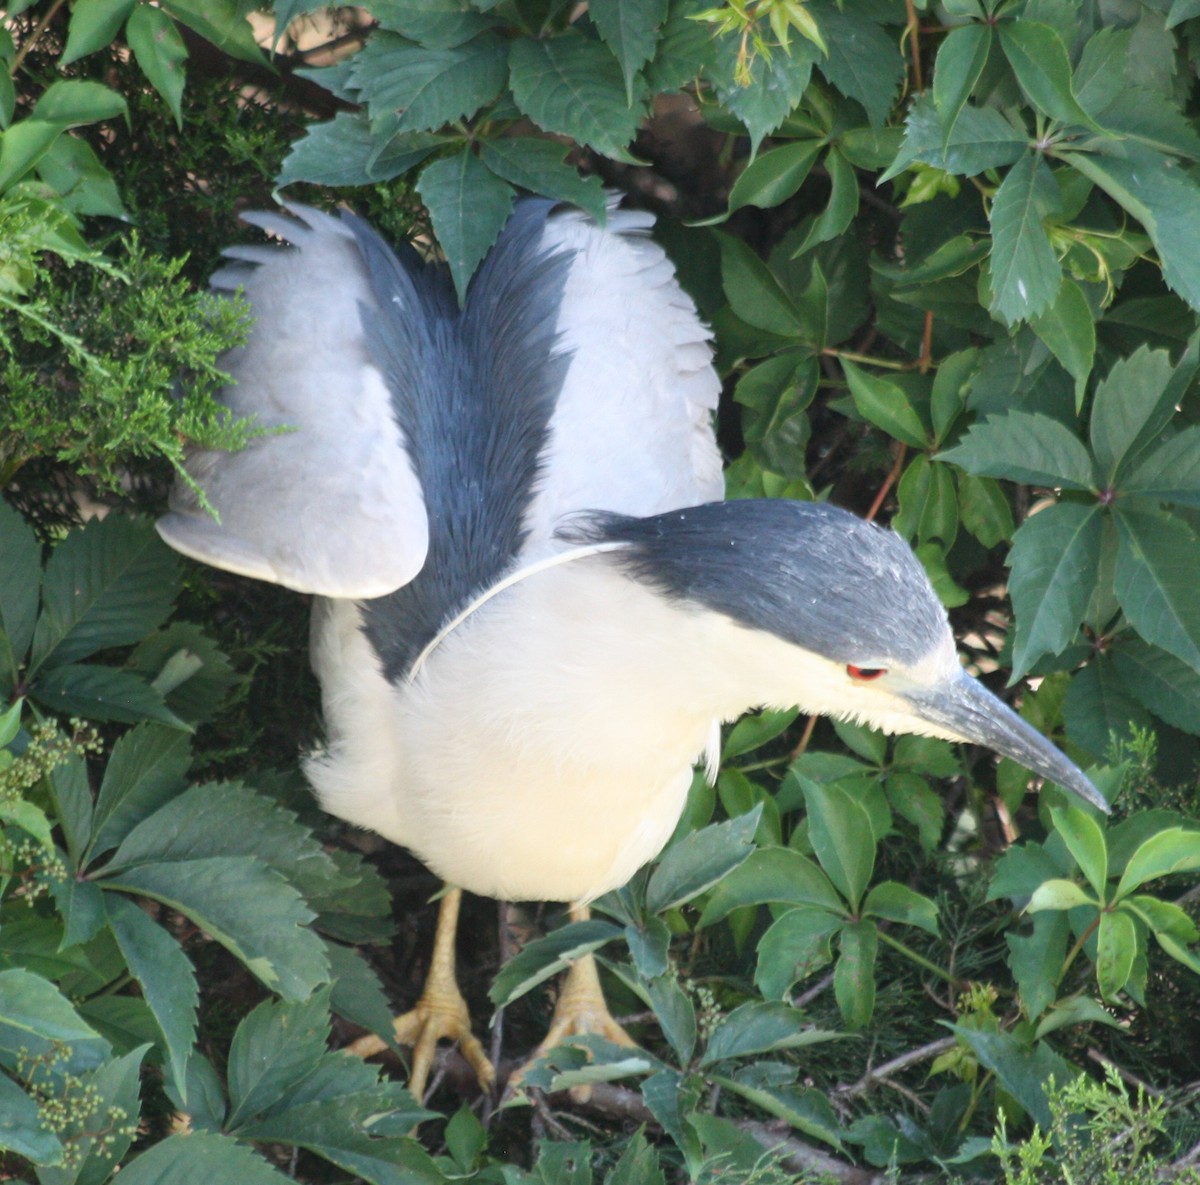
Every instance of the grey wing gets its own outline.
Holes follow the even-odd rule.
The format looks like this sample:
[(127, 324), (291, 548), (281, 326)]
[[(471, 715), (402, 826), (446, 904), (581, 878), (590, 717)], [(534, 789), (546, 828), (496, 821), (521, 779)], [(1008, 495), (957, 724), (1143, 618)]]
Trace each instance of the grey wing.
[(542, 250), (567, 250), (573, 255), (558, 316), (559, 347), (571, 358), (552, 420), (536, 497), (527, 514), (528, 557), (562, 546), (552, 535), (575, 511), (606, 510), (640, 517), (723, 498), (722, 462), (716, 442), (713, 421), (721, 385), (712, 363), (711, 334), (676, 279), (674, 268), (664, 251), (648, 235), (654, 220), (647, 212), (611, 208), (604, 228), (577, 210), (562, 209), (548, 220)]
[(304, 592), (342, 598), (376, 598), (407, 584), (423, 566), (429, 541), (426, 510), (383, 375), (371, 361), (359, 311), (377, 302), (353, 231), (337, 218), (290, 204), (292, 218), (270, 213), (247, 214), (246, 220), (284, 238), (291, 246), (240, 247), (225, 252), (234, 261), (212, 277), (215, 290), (245, 292), (255, 319), (247, 346), (230, 351), (221, 364), (234, 380), (219, 397), (237, 415), (279, 432), (257, 438), (243, 451), (192, 450), (185, 466), (220, 516), (218, 522), (203, 507), (188, 483), (177, 481), (158, 531), (173, 548), (204, 563)]

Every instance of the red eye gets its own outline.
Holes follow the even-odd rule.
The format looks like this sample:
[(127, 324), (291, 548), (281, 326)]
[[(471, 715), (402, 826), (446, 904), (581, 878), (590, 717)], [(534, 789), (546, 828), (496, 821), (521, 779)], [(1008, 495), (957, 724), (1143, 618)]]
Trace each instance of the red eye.
[(877, 668), (859, 667), (851, 664), (847, 666), (847, 673), (853, 679), (860, 681), (870, 681), (878, 678), (887, 673), (887, 668)]

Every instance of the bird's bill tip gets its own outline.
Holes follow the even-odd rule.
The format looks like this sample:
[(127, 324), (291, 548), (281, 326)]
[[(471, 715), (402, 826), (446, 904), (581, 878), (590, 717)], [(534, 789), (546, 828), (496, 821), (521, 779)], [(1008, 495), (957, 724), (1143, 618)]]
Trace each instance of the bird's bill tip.
[(967, 742), (984, 745), (1000, 755), (1008, 757), (1082, 799), (1105, 814), (1111, 809), (1106, 799), (1086, 775), (1051, 742), (964, 670), (960, 677), (931, 693), (919, 693), (911, 699), (921, 717)]

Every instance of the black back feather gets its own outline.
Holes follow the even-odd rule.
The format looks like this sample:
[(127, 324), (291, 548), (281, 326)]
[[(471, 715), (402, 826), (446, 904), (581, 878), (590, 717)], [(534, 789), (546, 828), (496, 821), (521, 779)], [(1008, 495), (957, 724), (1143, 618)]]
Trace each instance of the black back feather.
[(530, 199), (521, 201), (472, 282), (460, 311), (446, 270), (441, 265), (421, 265), (412, 251), (399, 258), (363, 221), (350, 221), (367, 265), (378, 308), (362, 310), (371, 358), (385, 375), (396, 419), (406, 438), (409, 455), (423, 491), (429, 524), (429, 549), (424, 568), (410, 584), (389, 595), (363, 602), (364, 629), (390, 680), (398, 680), (449, 618), (504, 573), (524, 545), (523, 519), (534, 492), (549, 425), (570, 358), (555, 350), (558, 313), (572, 252), (540, 253), (539, 245), (552, 202)]

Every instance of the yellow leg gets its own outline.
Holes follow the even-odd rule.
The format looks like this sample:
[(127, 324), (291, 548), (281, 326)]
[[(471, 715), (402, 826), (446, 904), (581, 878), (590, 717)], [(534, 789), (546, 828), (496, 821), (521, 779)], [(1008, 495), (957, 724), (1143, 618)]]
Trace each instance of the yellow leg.
[[(463, 1055), (474, 1071), (482, 1088), (487, 1091), (494, 1081), (495, 1072), (480, 1043), (472, 1033), (467, 1005), (458, 988), (455, 967), (455, 940), (462, 890), (449, 887), (442, 898), (430, 967), (422, 994), (414, 1008), (393, 1021), (396, 1042), (413, 1048), (409, 1088), (418, 1101), (423, 1099), (438, 1040), (446, 1038), (457, 1042)], [(376, 1036), (368, 1035), (347, 1046), (350, 1052), (365, 1058), (381, 1052), (388, 1047)]]
[[(617, 1044), (634, 1047), (636, 1043), (611, 1015), (601, 989), (595, 958), (589, 954), (574, 962), (567, 972), (547, 1035), (539, 1046), (535, 1056), (539, 1056), (571, 1036), (593, 1033)], [(588, 920), (590, 913), (588, 906), (572, 906), (569, 913), (572, 921)]]
[[(594, 956), (587, 954), (573, 963), (565, 976), (561, 992), (547, 1034), (527, 1063), (510, 1077), (506, 1091), (519, 1090), (526, 1068), (540, 1057), (570, 1037), (588, 1034), (596, 1034), (615, 1044), (636, 1048), (636, 1043), (625, 1030), (612, 1016), (602, 991)], [(572, 921), (586, 920), (591, 916), (587, 906), (572, 906), (569, 913)], [(591, 1094), (590, 1086), (574, 1087), (570, 1093), (575, 1102), (586, 1102)]]

